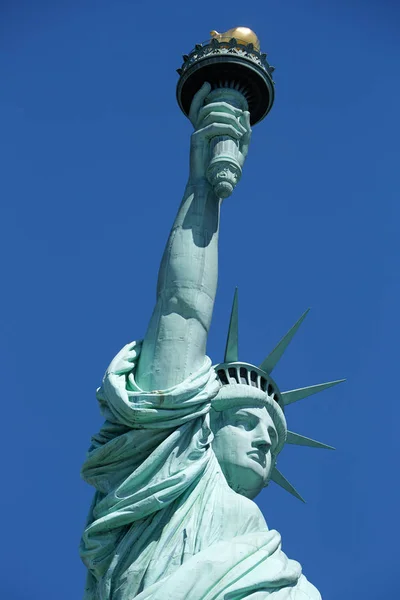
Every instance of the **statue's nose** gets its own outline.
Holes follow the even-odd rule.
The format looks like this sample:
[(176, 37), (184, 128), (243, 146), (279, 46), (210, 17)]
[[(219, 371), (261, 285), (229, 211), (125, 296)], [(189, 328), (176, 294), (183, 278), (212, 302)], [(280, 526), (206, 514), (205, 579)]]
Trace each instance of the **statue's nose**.
[(254, 446), (267, 452), (272, 445), (271, 439), (267, 427), (260, 424), (255, 431), (256, 436), (253, 442)]

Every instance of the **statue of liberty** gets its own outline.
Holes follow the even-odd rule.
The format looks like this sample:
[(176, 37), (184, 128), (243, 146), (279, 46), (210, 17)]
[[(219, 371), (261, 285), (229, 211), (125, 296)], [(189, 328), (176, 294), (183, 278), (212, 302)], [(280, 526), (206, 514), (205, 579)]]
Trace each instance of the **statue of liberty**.
[[(319, 600), (319, 591), (303, 576), (300, 564), (282, 553), (280, 533), (269, 529), (262, 514), (253, 500), (271, 479), (301, 499), (298, 493), (276, 468), (276, 460), (285, 443), (324, 447), (328, 446), (287, 430), (284, 406), (337, 383), (333, 382), (281, 393), (270, 374), (304, 318), (305, 313), (259, 367), (238, 360), (237, 292), (234, 298), (224, 362), (214, 367), (205, 352), (217, 288), (218, 268), (218, 242), (222, 200), (230, 194), (238, 180), (247, 155), (251, 135), (250, 112), (233, 101), (228, 102), (206, 81), (191, 99), (189, 117), (194, 127), (190, 147), (190, 169), (187, 185), (161, 261), (156, 302), (144, 340), (127, 344), (109, 365), (97, 396), (105, 422), (99, 433), (94, 436), (81, 474), (96, 490), (81, 543), (81, 556), (88, 570), (85, 600)], [(234, 143), (236, 167), (211, 165), (216, 140)], [(240, 95), (236, 87), (229, 98)]]

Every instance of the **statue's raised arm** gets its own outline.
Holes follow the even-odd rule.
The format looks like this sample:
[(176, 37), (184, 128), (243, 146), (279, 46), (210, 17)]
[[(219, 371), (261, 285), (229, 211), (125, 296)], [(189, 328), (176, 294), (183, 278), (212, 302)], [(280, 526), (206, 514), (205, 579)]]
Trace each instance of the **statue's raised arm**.
[[(145, 390), (166, 389), (178, 384), (203, 365), (206, 349), (206, 343), (211, 321), (217, 286), (218, 268), (218, 242), (221, 198), (216, 195), (206, 176), (211, 157), (210, 148), (211, 141), (219, 136), (228, 136), (238, 141), (238, 160), (241, 168), (247, 154), (251, 134), (249, 113), (224, 102), (206, 102), (212, 88), (206, 82), (193, 99), (189, 116), (195, 130), (191, 137), (189, 178), (182, 201), (166, 246), (159, 271), (156, 303), (143, 344), (136, 378), (139, 386)], [(223, 196), (223, 185), (236, 184), (234, 171), (226, 171), (219, 174)]]

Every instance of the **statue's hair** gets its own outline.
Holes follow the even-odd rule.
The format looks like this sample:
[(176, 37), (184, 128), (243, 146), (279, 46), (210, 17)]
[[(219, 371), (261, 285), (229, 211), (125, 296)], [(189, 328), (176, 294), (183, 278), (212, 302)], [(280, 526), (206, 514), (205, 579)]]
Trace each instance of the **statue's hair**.
[(215, 434), (215, 432), (224, 426), (225, 422), (224, 415), (224, 411), (218, 411), (211, 407), (210, 414), (210, 426), (213, 433)]

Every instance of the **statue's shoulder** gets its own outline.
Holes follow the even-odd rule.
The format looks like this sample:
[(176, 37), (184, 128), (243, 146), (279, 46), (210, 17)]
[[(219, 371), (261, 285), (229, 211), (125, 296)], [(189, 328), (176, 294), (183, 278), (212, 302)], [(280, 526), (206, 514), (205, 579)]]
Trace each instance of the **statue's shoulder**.
[(302, 574), (299, 579), (298, 583), (296, 587), (296, 597), (295, 595), (296, 600), (322, 600), (321, 595), (317, 588), (307, 580), (307, 578)]

